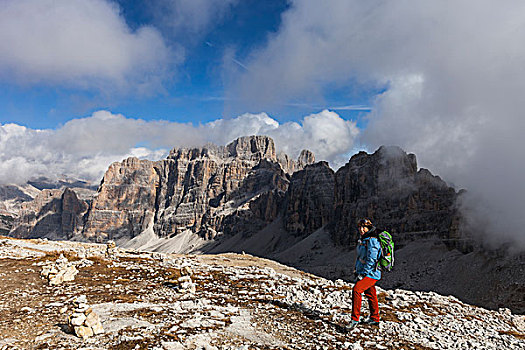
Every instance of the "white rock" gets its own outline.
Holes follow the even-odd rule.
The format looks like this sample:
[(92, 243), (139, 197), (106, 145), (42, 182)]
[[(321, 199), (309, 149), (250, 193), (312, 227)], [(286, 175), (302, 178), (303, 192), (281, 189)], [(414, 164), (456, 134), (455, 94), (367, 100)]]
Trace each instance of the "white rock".
[(79, 304), (75, 307), (75, 311), (81, 312), (85, 312), (89, 307), (89, 305), (85, 303), (81, 303)]
[(53, 302), (45, 305), (46, 308), (59, 307), (64, 306), (64, 303), (60, 302)]
[(514, 316), (512, 321), (515, 327), (521, 332), (525, 332), (525, 315), (520, 315), (522, 316)]
[(93, 331), (90, 327), (80, 326), (76, 326), (75, 328), (74, 326), (74, 331), (77, 336), (82, 338), (85, 339), (89, 337), (94, 335)]
[(186, 348), (182, 343), (178, 342), (161, 342), (162, 348), (166, 350), (185, 350)]
[(86, 320), (86, 316), (83, 314), (74, 314), (71, 318), (70, 323), (74, 326), (81, 326), (84, 322)]
[(98, 322), (91, 326), (92, 329), (94, 334), (96, 335), (104, 333), (104, 330), (101, 323), (99, 322)]
[(83, 303), (87, 303), (87, 299), (86, 295), (81, 295), (76, 298), (75, 298), (73, 302), (77, 305), (79, 305)]
[(98, 323), (100, 323), (98, 315), (94, 312), (92, 312), (88, 314), (85, 319), (84, 324), (89, 327), (92, 327)]

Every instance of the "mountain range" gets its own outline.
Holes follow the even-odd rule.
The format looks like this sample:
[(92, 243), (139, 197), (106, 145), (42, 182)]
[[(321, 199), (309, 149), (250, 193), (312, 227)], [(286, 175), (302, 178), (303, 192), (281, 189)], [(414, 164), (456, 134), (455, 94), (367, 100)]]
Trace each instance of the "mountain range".
[(466, 301), (494, 308), (504, 306), (519, 312), (524, 312), (525, 276), (523, 269), (523, 256), (509, 256), (499, 252), (484, 250), (463, 226), (458, 203), (464, 191), (458, 191), (426, 169), (418, 168), (416, 156), (394, 146), (383, 146), (371, 154), (360, 152), (351, 157), (346, 165), (335, 171), (324, 161), (316, 162), (313, 153), (304, 149), (297, 159), (277, 152), (273, 140), (264, 136), (240, 137), (226, 146), (209, 145), (199, 148), (174, 148), (165, 160), (153, 161), (130, 158), (114, 163), (109, 167), (96, 191), (84, 183), (72, 181), (53, 186), (42, 185), (45, 180), (3, 191), (0, 216), (3, 232), (17, 238), (37, 238), (99, 242), (114, 240), (122, 247), (170, 253), (199, 253), (244, 252), (273, 259), (328, 278), (351, 280), (357, 236), (355, 224), (359, 218), (368, 217), (381, 228), (393, 234), (396, 245), (396, 268), (382, 279), (383, 287), (433, 291), (454, 295)]

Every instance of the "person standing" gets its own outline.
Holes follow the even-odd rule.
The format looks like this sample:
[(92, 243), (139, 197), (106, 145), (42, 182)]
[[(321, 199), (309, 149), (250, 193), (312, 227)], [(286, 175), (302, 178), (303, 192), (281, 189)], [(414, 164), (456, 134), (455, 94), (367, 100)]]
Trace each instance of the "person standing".
[(380, 318), (378, 302), (375, 285), (381, 278), (381, 270), (377, 267), (381, 252), (381, 246), (378, 237), (378, 231), (369, 219), (365, 218), (358, 221), (357, 228), (358, 226), (359, 238), (357, 248), (357, 257), (355, 267), (355, 273), (357, 280), (353, 288), (352, 299), (352, 311), (350, 328), (355, 328), (359, 322), (363, 291), (368, 300), (370, 312), (370, 318), (362, 323), (378, 326)]

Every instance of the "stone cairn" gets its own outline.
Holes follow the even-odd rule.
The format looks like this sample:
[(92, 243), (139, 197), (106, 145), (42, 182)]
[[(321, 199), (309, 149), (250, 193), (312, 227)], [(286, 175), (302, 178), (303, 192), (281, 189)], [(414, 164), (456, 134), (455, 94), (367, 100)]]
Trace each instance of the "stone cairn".
[(66, 257), (62, 253), (59, 258), (54, 262), (49, 262), (43, 267), (41, 272), (41, 276), (47, 279), (50, 285), (58, 285), (66, 281), (73, 281), (78, 271), (73, 263), (70, 263)]
[(115, 257), (117, 252), (116, 244), (113, 240), (109, 240), (106, 244), (106, 251), (105, 255), (107, 259), (108, 258), (111, 259)]
[(85, 339), (94, 335), (100, 334), (104, 332), (104, 330), (97, 314), (89, 307), (85, 294), (76, 298), (73, 302), (74, 305), (73, 314), (68, 317), (68, 325), (72, 333), (79, 337)]
[(193, 282), (191, 278), (193, 274), (192, 269), (188, 266), (184, 266), (179, 269), (180, 277), (179, 277), (168, 282), (174, 286), (177, 292), (185, 294), (185, 293), (194, 294), (196, 291), (196, 286)]

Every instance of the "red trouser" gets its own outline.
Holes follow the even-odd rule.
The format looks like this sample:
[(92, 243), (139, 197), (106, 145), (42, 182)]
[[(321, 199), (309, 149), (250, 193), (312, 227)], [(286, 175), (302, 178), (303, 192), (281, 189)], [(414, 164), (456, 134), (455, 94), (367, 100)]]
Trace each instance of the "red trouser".
[(352, 320), (359, 321), (360, 316), (360, 312), (362, 300), (362, 293), (364, 292), (367, 298), (371, 314), (370, 317), (373, 321), (379, 322), (379, 311), (378, 300), (377, 298), (375, 284), (377, 280), (368, 277), (364, 277), (354, 285), (352, 299)]

